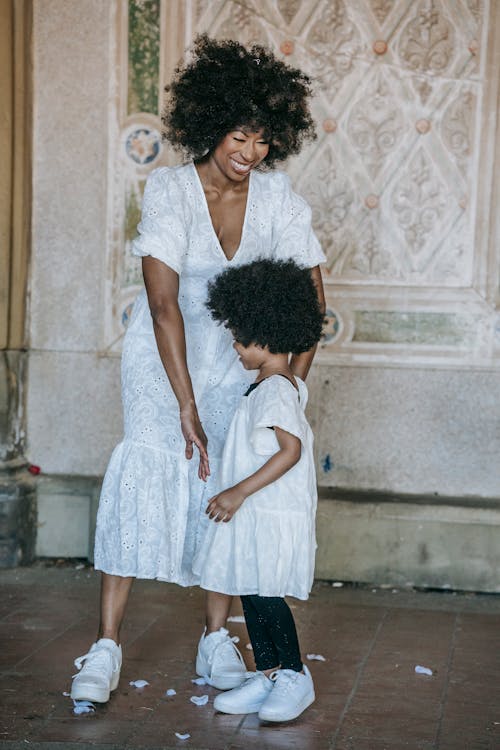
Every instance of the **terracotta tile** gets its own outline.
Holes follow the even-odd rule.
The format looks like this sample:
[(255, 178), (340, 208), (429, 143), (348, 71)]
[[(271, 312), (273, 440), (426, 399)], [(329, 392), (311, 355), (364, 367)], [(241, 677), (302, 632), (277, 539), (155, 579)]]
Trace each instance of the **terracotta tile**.
[[(193, 686), (195, 651), (204, 623), (204, 594), (196, 589), (186, 589), (150, 581), (138, 581), (134, 586), (123, 631), (124, 662), (120, 684), (107, 705), (99, 706), (92, 716), (74, 717), (70, 700), (61, 693), (70, 686), (74, 658), (86, 652), (95, 635), (100, 576), (89, 571), (35, 567), (0, 573), (0, 636), (4, 636), (3, 671), (0, 686), (0, 743), (10, 741), (24, 748), (24, 741), (56, 743), (65, 750), (84, 744), (101, 749), (137, 750), (143, 748), (189, 747), (175, 738), (175, 731), (190, 731), (189, 750), (260, 750), (285, 748), (335, 750), (500, 750), (498, 707), (500, 703), (498, 631), (499, 604), (495, 598), (401, 592), (398, 596), (356, 588), (337, 590), (325, 584), (316, 585), (309, 602), (291, 602), (298, 627), (303, 653), (323, 653), (327, 662), (309, 661), (318, 699), (297, 721), (282, 725), (262, 724), (256, 714), (245, 717), (226, 716), (213, 711), (214, 688)], [(232, 634), (239, 635), (243, 648), (248, 639), (244, 624), (229, 623)], [(432, 678), (420, 677), (413, 672), (417, 662), (436, 670)], [(191, 695), (209, 694), (209, 704), (199, 708), (188, 701)], [(130, 679), (146, 678), (151, 684), (140, 692), (129, 685)], [(172, 699), (164, 695), (170, 686), (178, 692)], [(252, 653), (243, 649), (248, 662), (252, 666)], [(439, 746), (433, 742), (441, 725)], [(233, 613), (242, 612), (236, 598)], [(448, 664), (453, 637), (453, 659)]]

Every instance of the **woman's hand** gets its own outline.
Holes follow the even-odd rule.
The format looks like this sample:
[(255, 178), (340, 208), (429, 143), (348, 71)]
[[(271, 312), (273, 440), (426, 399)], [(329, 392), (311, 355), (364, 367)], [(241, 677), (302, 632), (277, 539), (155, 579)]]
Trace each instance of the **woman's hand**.
[(241, 506), (246, 498), (237, 486), (228, 489), (216, 495), (209, 500), (207, 508), (205, 512), (210, 518), (216, 522), (229, 522), (236, 512)]
[(206, 481), (210, 473), (208, 454), (207, 447), (208, 441), (200, 421), (196, 408), (193, 403), (180, 411), (181, 431), (186, 442), (185, 455), (189, 461), (193, 456), (193, 443), (198, 448), (199, 454), (199, 460), (198, 475), (201, 480)]

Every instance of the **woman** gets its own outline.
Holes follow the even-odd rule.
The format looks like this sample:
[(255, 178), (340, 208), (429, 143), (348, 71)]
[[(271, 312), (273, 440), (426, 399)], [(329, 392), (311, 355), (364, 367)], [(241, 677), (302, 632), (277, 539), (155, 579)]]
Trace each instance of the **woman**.
[[(206, 504), (212, 494), (226, 432), (238, 402), (253, 378), (243, 369), (233, 348), (231, 333), (214, 322), (205, 306), (208, 281), (231, 264), (246, 263), (258, 257), (291, 258), (311, 270), (322, 307), (324, 300), (318, 264), (325, 259), (311, 226), (311, 209), (293, 192), (285, 174), (262, 170), (299, 151), (304, 139), (314, 137), (313, 123), (307, 107), (310, 80), (298, 70), (287, 67), (262, 46), (246, 49), (234, 41), (219, 42), (204, 36), (197, 38), (189, 64), (176, 70), (163, 120), (168, 140), (193, 160), (179, 167), (156, 169), (148, 178), (134, 253), (142, 258), (145, 291), (138, 296), (124, 343), (122, 362), (122, 391), (125, 427), (124, 440), (115, 449), (105, 476), (97, 519), (95, 567), (102, 571), (100, 627), (96, 644), (74, 663), (82, 670), (73, 678), (72, 698), (105, 702), (117, 685), (121, 666), (120, 629), (133, 578), (155, 578), (188, 586), (200, 582), (190, 567), (207, 527)], [(243, 682), (246, 668), (225, 627), (232, 597), (208, 591), (206, 629), (199, 642), (196, 669), (216, 687), (229, 690)], [(292, 371), (303, 379), (307, 375), (315, 349), (293, 358)], [(199, 453), (199, 463), (192, 461), (194, 445)]]

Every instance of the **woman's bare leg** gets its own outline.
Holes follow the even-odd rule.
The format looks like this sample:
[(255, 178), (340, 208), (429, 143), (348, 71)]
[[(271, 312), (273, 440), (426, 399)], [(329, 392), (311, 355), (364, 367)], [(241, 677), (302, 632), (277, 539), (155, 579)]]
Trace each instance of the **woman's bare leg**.
[(102, 573), (101, 580), (100, 613), (100, 622), (98, 634), (98, 638), (108, 638), (114, 640), (118, 645), (120, 642), (120, 630), (134, 577), (123, 577)]
[(233, 597), (222, 593), (207, 591), (206, 594), (206, 634), (219, 631), (220, 627), (225, 627), (230, 610)]

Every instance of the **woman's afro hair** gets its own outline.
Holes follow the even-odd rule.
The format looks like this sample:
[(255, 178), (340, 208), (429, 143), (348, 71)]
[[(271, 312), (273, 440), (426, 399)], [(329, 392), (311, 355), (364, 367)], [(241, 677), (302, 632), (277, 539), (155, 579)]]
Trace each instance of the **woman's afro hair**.
[(183, 151), (191, 158), (198, 159), (212, 151), (228, 133), (239, 127), (247, 127), (256, 132), (262, 128), (271, 148), (262, 166), (270, 167), (300, 150), (303, 140), (315, 138), (314, 124), (306, 102), (310, 94), (310, 80), (308, 76), (278, 60), (269, 49), (256, 45), (248, 49), (233, 40), (218, 41), (202, 34), (196, 38), (190, 61), (176, 69), (172, 82), (166, 87), (167, 101), (162, 117), (165, 138), (175, 147)]
[(290, 353), (299, 354), (309, 350), (321, 337), (323, 316), (320, 310), (316, 288), (309, 269), (300, 267), (292, 260), (278, 260), (260, 259), (251, 263), (227, 269), (209, 283), (207, 306), (215, 320), (222, 322), (232, 332), (235, 339), (246, 347), (252, 343), (268, 347), (271, 353)]

